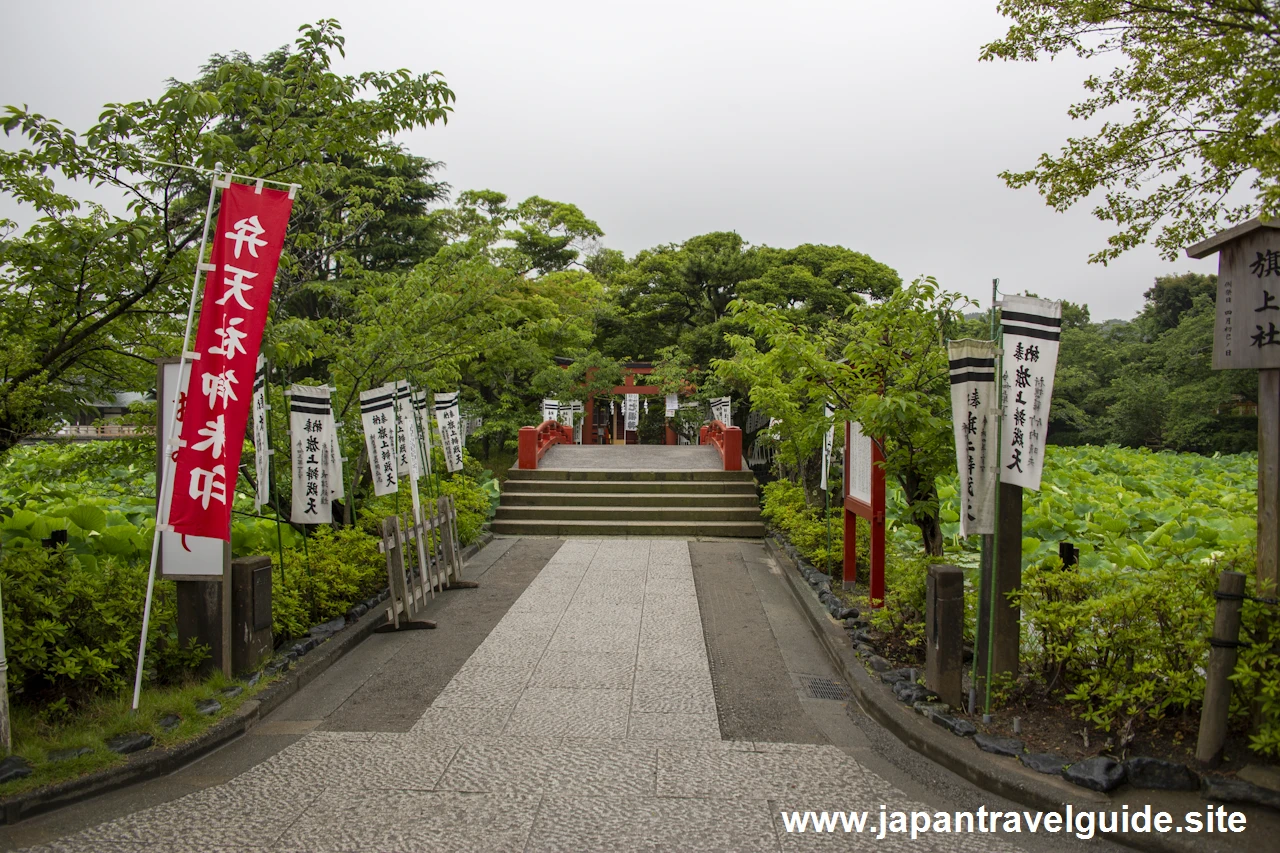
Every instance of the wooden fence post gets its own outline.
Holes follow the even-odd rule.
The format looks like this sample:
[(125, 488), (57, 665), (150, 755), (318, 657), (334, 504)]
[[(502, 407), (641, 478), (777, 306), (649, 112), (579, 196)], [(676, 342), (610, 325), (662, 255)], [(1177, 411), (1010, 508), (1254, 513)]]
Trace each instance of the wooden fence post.
[(1206, 683), (1195, 759), (1209, 766), (1216, 766), (1221, 762), (1226, 738), (1231, 690), (1229, 678), (1235, 667), (1242, 606), (1246, 579), (1244, 573), (1224, 571), (1220, 574)]

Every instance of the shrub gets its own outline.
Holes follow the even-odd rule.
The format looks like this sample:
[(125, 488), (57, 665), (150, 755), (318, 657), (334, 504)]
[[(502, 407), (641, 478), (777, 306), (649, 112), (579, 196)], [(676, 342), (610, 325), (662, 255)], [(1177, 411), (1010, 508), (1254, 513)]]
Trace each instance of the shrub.
[[(145, 592), (147, 567), (106, 558), (85, 565), (66, 549), (47, 550), (38, 546), (11, 544), (0, 551), (0, 580), (2, 584), (10, 692), (21, 704), (48, 704), (63, 710), (78, 707), (96, 695), (119, 692), (130, 682), (135, 664)], [(154, 592), (147, 658), (153, 677), (163, 682), (177, 679), (207, 659), (208, 648), (179, 649), (177, 644), (175, 591), (172, 582), (157, 580)]]
[(1222, 564), (1216, 559), (1188, 564), (1171, 561), (1141, 570), (1106, 565), (1062, 567), (1060, 559), (1052, 558), (1024, 569), (1022, 589), (1015, 595), (1023, 614), (1023, 661), (1048, 689), (1066, 688), (1065, 698), (1079, 706), (1079, 717), (1097, 728), (1118, 733), (1121, 746), (1131, 740), (1144, 720), (1158, 720), (1170, 711), (1190, 708), (1199, 704), (1204, 692), (1203, 668), (1207, 658), (1214, 607), (1213, 593)]
[(321, 524), (309, 538), (306, 546), (285, 550), (284, 580), (280, 580), (278, 566), (273, 587), (273, 632), (277, 640), (306, 635), (312, 625), (342, 616), (355, 604), (376, 593), (386, 586), (387, 579), (385, 559), (379, 551), (377, 538), (357, 529), (335, 529)]
[[(817, 568), (825, 570), (829, 562), (833, 572), (843, 563), (843, 522), (839, 506), (832, 506), (830, 526), (830, 549), (827, 544), (828, 526), (824, 516), (824, 507), (811, 507), (807, 505), (802, 486), (782, 480), (765, 484), (762, 514), (776, 528), (782, 531), (801, 554)], [(859, 520), (862, 527), (859, 532), (861, 542), (866, 542), (865, 522)], [(864, 559), (860, 553), (859, 564), (863, 565)]]

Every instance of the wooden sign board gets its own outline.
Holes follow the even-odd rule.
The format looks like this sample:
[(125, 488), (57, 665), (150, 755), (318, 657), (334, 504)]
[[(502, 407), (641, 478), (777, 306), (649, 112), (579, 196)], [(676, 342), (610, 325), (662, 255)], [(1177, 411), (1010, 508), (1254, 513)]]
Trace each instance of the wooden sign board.
[(1212, 368), (1217, 369), (1263, 369), (1280, 368), (1280, 230), (1272, 227), (1258, 227), (1219, 246), (1219, 270)]
[(859, 422), (846, 422), (845, 434), (844, 507), (844, 546), (842, 579), (845, 589), (853, 588), (856, 578), (857, 532), (856, 517), (867, 518), (870, 527), (868, 594), (873, 608), (882, 606), (885, 593), (884, 569), (885, 555), (885, 480), (881, 454), (871, 438), (863, 434)]

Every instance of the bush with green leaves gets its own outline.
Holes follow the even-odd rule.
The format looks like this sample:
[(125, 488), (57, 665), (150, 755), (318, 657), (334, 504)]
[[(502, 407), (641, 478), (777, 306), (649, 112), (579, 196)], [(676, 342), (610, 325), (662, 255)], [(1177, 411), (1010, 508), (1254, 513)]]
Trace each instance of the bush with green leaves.
[[(86, 564), (64, 546), (51, 550), (27, 543), (6, 545), (0, 552), (0, 582), (3, 586), (4, 623), (9, 671), (9, 688), (16, 704), (51, 706), (55, 711), (73, 708), (98, 695), (108, 695), (124, 689), (133, 674), (146, 585), (146, 566), (107, 558)], [(148, 647), (149, 677), (162, 682), (172, 681), (207, 659), (208, 648), (179, 648), (177, 641), (175, 592), (173, 582), (159, 580), (155, 587)]]
[(355, 604), (379, 592), (387, 583), (386, 562), (378, 547), (380, 540), (360, 530), (349, 528), (337, 529), (320, 524), (308, 538), (305, 547), (286, 549), (283, 578), (279, 566), (274, 567), (273, 588), (273, 632), (276, 640), (305, 636), (313, 625), (342, 616)]
[(1065, 568), (1056, 556), (1025, 568), (1022, 588), (1015, 598), (1023, 610), (1023, 664), (1050, 692), (1061, 689), (1065, 699), (1077, 707), (1079, 718), (1099, 729), (1116, 734), (1121, 749), (1132, 740), (1141, 724), (1198, 706), (1204, 694), (1204, 675), (1214, 611), (1213, 593), (1219, 572), (1236, 564), (1212, 558), (1189, 563), (1169, 560), (1141, 570), (1084, 564)]
[[(784, 480), (778, 480), (764, 485), (762, 513), (772, 526), (783, 532), (797, 551), (817, 568), (825, 571), (829, 564), (833, 572), (838, 573), (843, 559), (843, 522), (840, 505), (832, 506), (829, 526), (822, 506), (813, 507), (806, 505), (803, 486)], [(828, 549), (828, 533), (831, 537)]]

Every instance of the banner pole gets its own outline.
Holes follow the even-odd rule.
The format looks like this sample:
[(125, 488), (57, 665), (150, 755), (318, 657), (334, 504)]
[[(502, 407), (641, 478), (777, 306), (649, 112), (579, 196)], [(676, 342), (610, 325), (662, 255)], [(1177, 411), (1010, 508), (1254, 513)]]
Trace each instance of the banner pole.
[(272, 407), (270, 403), (270, 387), (269, 376), (271, 371), (270, 362), (266, 362), (264, 373), (264, 391), (267, 401), (266, 430), (267, 445), (269, 450), (268, 461), (269, 480), (267, 486), (269, 499), (274, 495), (275, 524), (277, 536), (278, 551), (280, 562), (280, 581), (282, 591), (287, 588), (281, 525), (282, 521), (279, 496), (276, 481), (278, 473), (274, 464), (275, 456), (271, 441), (272, 431), (270, 426)]
[(996, 453), (997, 473), (994, 515), (998, 531), (991, 536), (991, 558), (989, 562), (989, 573), (986, 579), (989, 611), (988, 616), (984, 708), (984, 716), (988, 722), (991, 714), (991, 684), (993, 669), (997, 585), (996, 581), (999, 553), (1000, 494), (1001, 490), (1000, 476), (1002, 472), (1004, 387), (1003, 382), (1003, 334), (997, 338), (996, 314), (999, 278), (992, 281), (991, 338), (997, 342), (996, 366), (996, 398), (998, 402), (996, 425), (997, 447)]
[(211, 219), (218, 186), (217, 174), (221, 164), (216, 162), (211, 179), (211, 184), (202, 234), (196, 261), (176, 381), (171, 403), (167, 442), (160, 450), (160, 472), (159, 494), (138, 654), (131, 710), (136, 713), (139, 707), (143, 668), (162, 529), (168, 524), (168, 506), (172, 490), (167, 470), (169, 461), (168, 444), (180, 438), (174, 434), (177, 421), (178, 402), (183, 388), (183, 378), (187, 363), (187, 356), (196, 303), (208, 240)]

